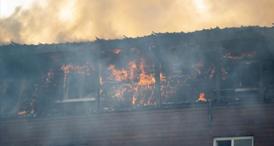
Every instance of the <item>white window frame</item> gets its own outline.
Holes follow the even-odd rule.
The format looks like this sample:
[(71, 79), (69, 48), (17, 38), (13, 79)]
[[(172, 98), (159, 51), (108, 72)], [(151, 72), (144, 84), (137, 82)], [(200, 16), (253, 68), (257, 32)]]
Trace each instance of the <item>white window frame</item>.
[(231, 140), (231, 145), (234, 146), (234, 141), (237, 140), (251, 139), (252, 141), (252, 146), (254, 146), (254, 137), (252, 136), (243, 136), (241, 137), (224, 137), (214, 138), (214, 141), (213, 146), (217, 146), (217, 141), (222, 140)]

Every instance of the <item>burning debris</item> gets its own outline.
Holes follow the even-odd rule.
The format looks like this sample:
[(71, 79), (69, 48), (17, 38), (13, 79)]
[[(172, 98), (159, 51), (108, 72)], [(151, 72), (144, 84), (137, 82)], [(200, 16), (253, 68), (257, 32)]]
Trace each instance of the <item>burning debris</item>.
[(155, 100), (153, 100), (154, 96), (155, 80), (154, 74), (150, 73), (147, 73), (147, 71), (145, 71), (145, 63), (144, 59), (140, 59), (139, 64), (137, 62), (139, 61), (132, 61), (134, 60), (129, 61), (126, 68), (124, 68), (118, 69), (115, 65), (111, 64), (109, 65), (108, 70), (109, 70), (111, 74), (108, 78), (108, 79), (117, 83), (118, 84), (115, 84), (112, 91), (114, 92), (114, 97), (121, 101), (126, 101), (125, 97), (126, 98), (129, 98), (131, 102), (132, 106), (137, 104), (142, 105), (151, 105), (156, 104)]
[(128, 80), (129, 79), (129, 75), (127, 70), (123, 69), (116, 69), (115, 65), (110, 65), (108, 69), (112, 72), (112, 76), (113, 76), (115, 80), (120, 81)]
[[(136, 55), (124, 60), (111, 63), (98, 62), (100, 67), (96, 67), (91, 61), (81, 64), (62, 64), (59, 69), (63, 74), (63, 101), (58, 100), (58, 103), (65, 103), (65, 101), (73, 102), (92, 101), (98, 100), (95, 94), (91, 96), (92, 93), (84, 93), (88, 96), (83, 96), (81, 92), (86, 92), (81, 88), (90, 88), (93, 86), (100, 86), (98, 94), (99, 94), (104, 109), (115, 109), (118, 107), (133, 107), (154, 106), (160, 103), (156, 102), (161, 100), (161, 104), (170, 103), (194, 101), (204, 103), (209, 102), (206, 96), (206, 92), (210, 90), (210, 86), (206, 85), (209, 82), (216, 82), (218, 74), (219, 73), (220, 79), (224, 81), (229, 80), (229, 76), (230, 74), (225, 65), (218, 66), (212, 62), (207, 62), (206, 60), (199, 58), (190, 64), (186, 64), (178, 62), (173, 62), (167, 66), (163, 66), (164, 64), (157, 68), (155, 63), (147, 56), (141, 53), (142, 52), (135, 48), (128, 51)], [(233, 53), (226, 53), (224, 56), (225, 59), (240, 59), (252, 57), (256, 56), (256, 52), (251, 52), (240, 55), (233, 55)], [(57, 71), (50, 68), (45, 77), (45, 83), (49, 85), (58, 77)], [(93, 83), (86, 87), (79, 86), (75, 81), (82, 79), (98, 79), (98, 84)], [(20, 117), (34, 113), (32, 110), (22, 110), (17, 113)], [(120, 48), (114, 48), (111, 52), (115, 55), (121, 55), (118, 59), (123, 57), (121, 53), (122, 49)], [(69, 95), (77, 90), (69, 86), (77, 88), (84, 91), (78, 92), (76, 96)], [(198, 92), (198, 96), (196, 99), (191, 97), (196, 97)], [(77, 78), (74, 82), (73, 78)], [(76, 97), (80, 99), (75, 99)]]

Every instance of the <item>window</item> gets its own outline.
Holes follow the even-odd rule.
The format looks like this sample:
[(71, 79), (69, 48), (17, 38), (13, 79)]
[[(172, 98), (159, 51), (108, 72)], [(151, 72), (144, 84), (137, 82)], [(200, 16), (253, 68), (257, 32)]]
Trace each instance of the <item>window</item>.
[(247, 137), (230, 137), (218, 138), (214, 138), (214, 145), (212, 146), (254, 146), (253, 141), (253, 137), (251, 136)]

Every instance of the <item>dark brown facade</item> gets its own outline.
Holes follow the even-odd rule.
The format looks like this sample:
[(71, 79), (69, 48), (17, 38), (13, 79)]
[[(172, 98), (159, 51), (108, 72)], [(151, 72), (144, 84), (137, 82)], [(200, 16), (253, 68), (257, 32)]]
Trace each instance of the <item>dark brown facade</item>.
[(102, 145), (133, 146), (150, 146), (154, 145), (161, 146), (173, 145), (184, 146), (212, 146), (214, 137), (253, 136), (255, 146), (271, 146), (274, 142), (273, 136), (274, 130), (274, 120), (273, 116), (274, 112), (274, 108), (273, 104), (251, 104), (249, 105), (229, 105), (212, 107), (211, 113), (206, 105), (184, 107), (179, 109), (169, 109), (148, 111), (130, 112), (121, 112), (97, 114), (90, 116), (74, 116), (59, 118), (52, 118), (32, 120), (28, 119), (23, 119), (2, 121), (1, 126), (1, 145), (31, 146), (34, 145), (80, 145), (94, 145), (98, 146)]

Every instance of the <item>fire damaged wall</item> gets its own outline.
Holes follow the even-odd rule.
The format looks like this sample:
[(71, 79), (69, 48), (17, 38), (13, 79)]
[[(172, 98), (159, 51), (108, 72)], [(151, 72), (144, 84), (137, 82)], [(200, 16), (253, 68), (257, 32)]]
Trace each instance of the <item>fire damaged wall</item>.
[(187, 104), (196, 104), (203, 103), (208, 104), (238, 102), (248, 102), (271, 101), (273, 94), (273, 81), (273, 28), (248, 27), (244, 28), (217, 29), (200, 31), (192, 33), (169, 33), (159, 34), (155, 33), (149, 36), (137, 38), (127, 38), (119, 40), (105, 40), (99, 39), (94, 42), (90, 42), (55, 44), (25, 45), (16, 44), (2, 45), (0, 49), (1, 53), (0, 67), (1, 85), (1, 117), (6, 118), (55, 116), (76, 114), (89, 114), (97, 112), (124, 111), (151, 109), (179, 106)]

